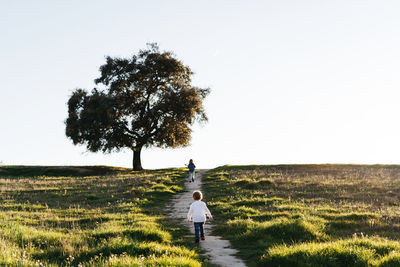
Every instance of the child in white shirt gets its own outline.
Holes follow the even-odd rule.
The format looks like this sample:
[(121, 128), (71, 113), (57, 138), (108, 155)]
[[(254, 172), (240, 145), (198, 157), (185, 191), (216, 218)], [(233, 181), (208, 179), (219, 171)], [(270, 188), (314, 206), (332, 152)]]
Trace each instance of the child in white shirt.
[[(208, 216), (211, 221), (213, 218), (209, 210), (206, 205), (202, 200), (202, 193), (199, 191), (194, 191), (192, 196), (193, 196), (194, 201), (190, 206), (189, 213), (188, 211), (187, 217), (189, 222), (193, 220), (194, 224), (195, 232), (195, 243), (199, 243), (199, 239), (204, 240), (205, 240), (204, 235), (204, 231), (203, 226), (206, 220), (206, 216)], [(200, 234), (200, 238), (199, 237)]]

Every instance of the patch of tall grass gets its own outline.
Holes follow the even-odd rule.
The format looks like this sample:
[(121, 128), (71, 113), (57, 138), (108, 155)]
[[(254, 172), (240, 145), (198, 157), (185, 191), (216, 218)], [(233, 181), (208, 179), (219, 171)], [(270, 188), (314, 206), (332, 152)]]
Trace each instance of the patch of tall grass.
[(285, 244), (276, 246), (269, 248), (265, 254), (261, 258), (260, 264), (271, 266), (295, 266), (299, 265), (304, 266), (399, 266), (399, 259), (400, 243), (377, 238), (352, 238), (350, 239), (325, 242), (310, 242), (297, 244), (289, 246)]
[(201, 259), (195, 246), (191, 244), (184, 229), (176, 228), (175, 223), (165, 217), (165, 205), (172, 195), (183, 190), (185, 169), (170, 169), (138, 172), (112, 167), (69, 167), (1, 166), (0, 179), (0, 196), (2, 200), (0, 207), (0, 265), (19, 266), (202, 266)]
[(400, 166), (390, 165), (317, 165), (224, 166), (209, 171), (203, 180), (206, 201), (217, 218), (215, 231), (230, 240), (250, 266), (399, 266), (400, 245), (398, 241), (400, 237), (400, 198), (396, 192), (400, 192)]

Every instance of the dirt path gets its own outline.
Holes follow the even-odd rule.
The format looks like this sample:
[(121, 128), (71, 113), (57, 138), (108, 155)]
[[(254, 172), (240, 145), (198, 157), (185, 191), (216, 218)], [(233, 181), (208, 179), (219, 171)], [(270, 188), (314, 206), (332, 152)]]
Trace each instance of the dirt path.
[[(205, 231), (206, 240), (200, 242), (200, 246), (206, 251), (206, 255), (210, 258), (211, 263), (221, 266), (237, 267), (246, 266), (243, 261), (234, 256), (237, 252), (237, 250), (231, 248), (230, 242), (228, 240), (224, 240), (219, 236), (211, 236), (212, 225), (207, 221), (204, 227)], [(188, 182), (185, 183), (185, 191), (176, 195), (173, 199), (170, 207), (171, 209), (171, 217), (182, 219), (181, 223), (184, 225), (190, 225), (190, 229), (193, 234), (193, 242), (194, 240), (194, 230), (193, 223), (188, 223), (186, 217), (190, 204), (193, 202), (192, 195), (193, 190), (202, 190), (202, 184), (201, 179), (206, 170), (201, 170), (196, 176), (195, 182), (190, 183)], [(207, 191), (202, 193), (206, 195)]]

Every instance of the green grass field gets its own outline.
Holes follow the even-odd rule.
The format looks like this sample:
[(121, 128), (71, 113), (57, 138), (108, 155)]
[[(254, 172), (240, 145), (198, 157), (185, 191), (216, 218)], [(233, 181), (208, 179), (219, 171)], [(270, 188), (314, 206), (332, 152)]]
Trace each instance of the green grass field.
[[(273, 166), (224, 166), (209, 171), (203, 179), (205, 200), (214, 216), (215, 232), (230, 240), (250, 266), (400, 266), (400, 166), (378, 165), (277, 165)], [(44, 166), (0, 166), (0, 265), (23, 266), (210, 266), (200, 255), (201, 251), (193, 243), (193, 239), (186, 228), (166, 216), (165, 206), (173, 195), (182, 191), (186, 169), (170, 169), (136, 172), (121, 168), (98, 166), (87, 167), (73, 166), (58, 167)]]
[(230, 240), (235, 248), (240, 249), (240, 255), (251, 266), (400, 266), (400, 200), (400, 166), (380, 165), (281, 165), (279, 166), (225, 166), (211, 170), (203, 180), (203, 188), (208, 205), (216, 220), (215, 232)]
[(21, 266), (202, 266), (199, 252), (190, 239), (184, 236), (189, 234), (188, 229), (183, 229), (165, 215), (164, 207), (172, 195), (182, 190), (186, 169), (171, 169), (137, 172), (132, 172), (127, 169), (97, 166), (90, 167), (3, 166), (0, 169), (0, 265)]

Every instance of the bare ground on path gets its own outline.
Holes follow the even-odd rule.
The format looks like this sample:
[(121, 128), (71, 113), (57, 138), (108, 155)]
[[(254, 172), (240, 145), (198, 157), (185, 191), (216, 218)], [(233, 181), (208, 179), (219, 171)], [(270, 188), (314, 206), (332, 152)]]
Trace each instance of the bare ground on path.
[[(238, 251), (231, 248), (230, 242), (221, 238), (220, 236), (215, 236), (211, 235), (212, 225), (207, 221), (204, 227), (206, 240), (200, 242), (200, 247), (206, 251), (205, 255), (209, 257), (211, 263), (220, 266), (235, 266), (239, 267), (246, 266), (243, 261), (234, 256)], [(185, 191), (176, 195), (174, 197), (170, 206), (171, 211), (170, 214), (171, 217), (181, 219), (181, 225), (190, 225), (190, 229), (193, 234), (193, 242), (194, 240), (194, 230), (193, 223), (187, 222), (186, 216), (190, 205), (193, 201), (192, 196), (193, 191), (202, 189), (202, 175), (208, 170), (201, 170), (196, 174), (196, 178), (194, 182), (185, 181)], [(206, 192), (202, 193), (206, 195)]]

